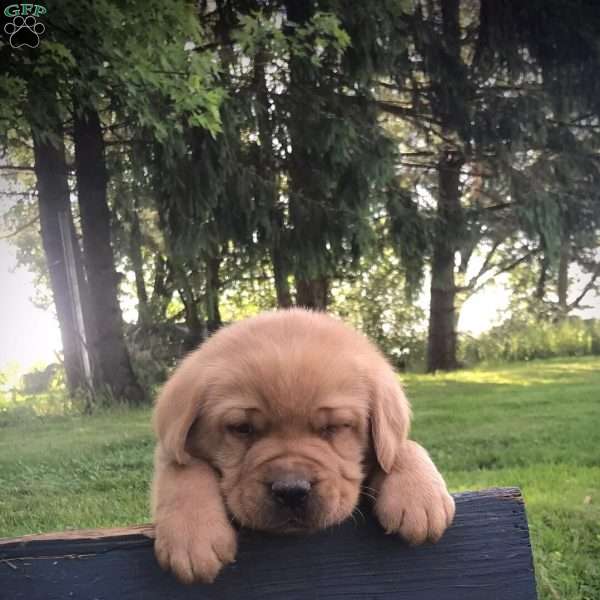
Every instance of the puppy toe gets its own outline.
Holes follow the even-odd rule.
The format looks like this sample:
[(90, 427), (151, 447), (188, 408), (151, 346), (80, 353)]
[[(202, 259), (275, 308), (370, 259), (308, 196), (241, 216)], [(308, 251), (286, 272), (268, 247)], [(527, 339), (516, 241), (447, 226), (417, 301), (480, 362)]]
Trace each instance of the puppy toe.
[(405, 515), (405, 510), (401, 508), (394, 510), (389, 510), (379, 507), (376, 510), (377, 517), (381, 525), (387, 534), (399, 533), (403, 523)]
[(438, 542), (444, 533), (447, 527), (447, 522), (445, 510), (443, 505), (441, 502), (440, 505), (427, 510), (428, 522), (428, 532), (427, 539), (434, 543)]
[(189, 555), (187, 552), (179, 551), (170, 556), (169, 568), (175, 575), (180, 582), (188, 585), (193, 583), (196, 579), (191, 560)]
[(413, 504), (409, 506), (404, 505), (399, 502), (392, 506), (385, 502), (381, 502), (375, 509), (379, 521), (386, 533), (399, 535), (412, 545), (417, 545), (426, 541), (429, 530), (427, 514), (424, 508)]
[(225, 535), (213, 543), (213, 550), (219, 559), (223, 564), (227, 564), (234, 562), (237, 551), (237, 541), (235, 535), (232, 530), (230, 535)]
[(154, 549), (156, 558), (158, 563), (163, 570), (169, 570), (171, 567), (171, 559), (169, 549), (167, 544), (160, 538), (155, 539)]
[(406, 511), (402, 524), (398, 532), (402, 538), (412, 545), (419, 545), (424, 543), (428, 537), (428, 519), (426, 511), (422, 508), (415, 508), (410, 511)]
[(192, 552), (190, 558), (191, 568), (193, 572), (193, 577), (195, 581), (199, 581), (207, 583), (212, 583), (224, 565), (215, 552), (207, 549), (203, 549), (200, 551)]
[(443, 502), (444, 510), (446, 521), (446, 528), (450, 526), (454, 520), (455, 512), (455, 502), (452, 496), (444, 490), (443, 497)]

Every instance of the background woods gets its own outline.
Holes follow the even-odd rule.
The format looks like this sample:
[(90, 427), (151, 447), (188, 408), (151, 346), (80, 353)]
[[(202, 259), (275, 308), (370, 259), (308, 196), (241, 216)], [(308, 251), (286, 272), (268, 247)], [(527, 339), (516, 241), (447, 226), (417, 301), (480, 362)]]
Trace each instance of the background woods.
[[(593, 2), (460, 0), (351, 2), (343, 0), (172, 2), (79, 2), (64, 0), (48, 7), (44, 34), (37, 48), (0, 42), (0, 147), (7, 231), (21, 264), (39, 277), (39, 302), (55, 311), (60, 324), (66, 380), (72, 393), (83, 387), (110, 401), (143, 403), (177, 357), (226, 322), (268, 308), (300, 305), (341, 314), (373, 337), (400, 368), (423, 365), (428, 372), (457, 369), (464, 361), (529, 358), (557, 352), (600, 353), (600, 326), (575, 316), (593, 300), (599, 287), (600, 170), (600, 10)], [(478, 340), (457, 337), (457, 324), (466, 301), (502, 278), (511, 293), (504, 320)]]

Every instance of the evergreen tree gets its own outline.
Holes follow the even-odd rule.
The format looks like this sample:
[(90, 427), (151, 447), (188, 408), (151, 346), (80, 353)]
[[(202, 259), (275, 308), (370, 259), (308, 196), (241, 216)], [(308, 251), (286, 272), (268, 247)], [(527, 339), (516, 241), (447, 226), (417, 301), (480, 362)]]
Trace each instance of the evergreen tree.
[[(26, 116), (33, 131), (42, 220), (51, 224), (56, 218), (52, 215), (42, 209), (61, 196), (63, 211), (69, 206), (69, 192), (65, 172), (62, 133), (67, 115), (72, 115), (86, 273), (86, 281), (93, 289), (91, 294), (85, 292), (81, 295), (88, 302), (83, 311), (89, 326), (96, 386), (108, 389), (116, 399), (137, 402), (144, 396), (134, 377), (124, 343), (110, 238), (102, 128), (99, 114), (108, 99), (120, 107), (126, 106), (128, 116), (160, 137), (165, 128), (154, 108), (153, 97), (162, 96), (170, 99), (170, 109), (199, 125), (216, 128), (218, 124), (214, 111), (219, 91), (208, 92), (201, 84), (211, 76), (210, 58), (200, 54), (192, 59), (181, 43), (181, 39), (201, 40), (198, 25), (189, 25), (191, 6), (183, 2), (167, 8), (159, 2), (131, 3), (119, 8), (108, 2), (90, 3), (68, 2), (64, 14), (47, 14), (48, 36), (38, 48), (29, 50), (13, 49), (4, 43), (1, 50), (10, 66), (3, 76), (2, 86), (9, 90), (13, 107), (29, 98)], [(65, 292), (64, 276), (52, 275), (57, 261), (65, 263), (58, 253), (57, 227), (47, 228), (52, 242), (45, 243), (47, 257), (61, 324), (66, 355), (71, 356), (72, 329), (66, 316), (75, 312), (72, 307), (59, 308)], [(122, 26), (124, 21), (135, 27), (137, 22), (146, 36), (129, 36)], [(67, 369), (71, 389), (81, 381), (69, 359)], [(153, 42), (158, 36), (166, 42), (158, 49)], [(56, 106), (48, 120), (46, 113), (47, 106)], [(198, 93), (190, 99), (190, 83)]]
[[(591, 41), (598, 32), (598, 13), (586, 2), (571, 6), (560, 3), (472, 2), (453, 0), (441, 2), (414, 2), (413, 9), (402, 17), (410, 41), (407, 51), (391, 72), (392, 85), (385, 82), (379, 105), (385, 111), (409, 124), (415, 133), (405, 143), (402, 164), (428, 173), (420, 180), (428, 185), (437, 207), (434, 219), (429, 210), (392, 210), (397, 235), (406, 241), (415, 238), (410, 225), (419, 220), (429, 242), (421, 253), (430, 263), (431, 287), (428, 352), (428, 371), (456, 368), (457, 305), (463, 290), (460, 280), (478, 243), (485, 242), (492, 254), (483, 259), (485, 270), (494, 263), (490, 258), (504, 241), (513, 240), (517, 229), (539, 237), (540, 251), (551, 261), (556, 254), (551, 240), (560, 239), (558, 224), (555, 193), (567, 199), (567, 185), (579, 176), (568, 168), (575, 148), (557, 140), (573, 139), (572, 128), (584, 114), (581, 98), (588, 98), (588, 111), (592, 97), (582, 91), (583, 77), (590, 75), (592, 64), (597, 64), (598, 52)], [(524, 174), (537, 156), (554, 157), (558, 151), (562, 168), (549, 168), (544, 175), (552, 192), (531, 194), (534, 179)], [(528, 258), (530, 251), (523, 255), (498, 268), (503, 270)], [(585, 23), (584, 32), (575, 26), (574, 22)], [(563, 45), (579, 49), (562, 52)], [(508, 185), (506, 196), (497, 193)], [(417, 198), (411, 207), (423, 205)]]

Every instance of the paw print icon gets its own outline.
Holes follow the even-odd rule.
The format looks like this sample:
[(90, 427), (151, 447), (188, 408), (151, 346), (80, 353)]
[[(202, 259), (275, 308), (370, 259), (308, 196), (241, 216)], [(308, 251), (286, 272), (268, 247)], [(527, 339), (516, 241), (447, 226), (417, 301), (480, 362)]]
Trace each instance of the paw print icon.
[(29, 15), (25, 18), (19, 15), (14, 17), (12, 21), (5, 24), (4, 29), (5, 33), (9, 35), (9, 43), (14, 48), (18, 48), (25, 46), (32, 48), (38, 47), (40, 40), (40, 36), (44, 33), (45, 29), (44, 24), (38, 21), (33, 15)]

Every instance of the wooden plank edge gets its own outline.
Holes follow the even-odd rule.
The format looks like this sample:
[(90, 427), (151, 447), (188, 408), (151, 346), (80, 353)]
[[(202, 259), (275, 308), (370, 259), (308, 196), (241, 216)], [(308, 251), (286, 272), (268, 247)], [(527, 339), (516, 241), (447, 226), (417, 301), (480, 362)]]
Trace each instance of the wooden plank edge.
[(0, 550), (5, 547), (20, 545), (24, 546), (38, 542), (101, 540), (120, 539), (143, 536), (154, 540), (154, 524), (147, 523), (117, 528), (105, 528), (91, 529), (69, 530), (58, 532), (51, 532), (39, 534), (30, 534), (13, 538), (0, 538)]
[[(39, 542), (72, 542), (101, 541), (109, 543), (116, 540), (125, 541), (130, 538), (137, 541), (141, 538), (154, 539), (154, 525), (149, 523), (124, 527), (72, 530), (37, 534), (30, 534), (13, 538), (0, 538), (0, 551), (19, 547), (23, 549), (32, 546)], [(520, 504), (524, 503), (523, 497), (519, 488), (511, 487), (507, 488), (489, 488), (481, 490), (456, 493), (452, 495), (459, 505), (469, 502), (475, 502), (490, 498), (516, 502)]]

